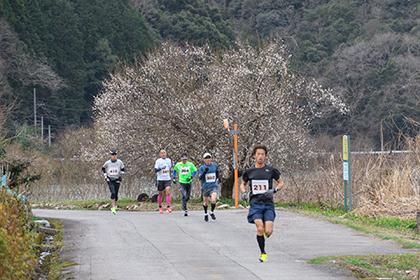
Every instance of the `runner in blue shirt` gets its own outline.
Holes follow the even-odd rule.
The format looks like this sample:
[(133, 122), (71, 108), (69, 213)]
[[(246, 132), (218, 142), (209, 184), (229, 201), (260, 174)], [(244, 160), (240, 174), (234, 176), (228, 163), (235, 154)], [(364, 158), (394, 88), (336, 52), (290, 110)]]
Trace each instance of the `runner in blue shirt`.
[(218, 187), (219, 172), (217, 164), (212, 162), (212, 157), (210, 153), (205, 153), (203, 157), (205, 163), (199, 167), (199, 177), (201, 182), (202, 190), (203, 201), (204, 215), (204, 219), (207, 223), (209, 221), (208, 212), (207, 214), (208, 206), (208, 202), (210, 197), (211, 203), (211, 208), (210, 215), (213, 220), (216, 220), (216, 217), (214, 213), (214, 210), (216, 206)]

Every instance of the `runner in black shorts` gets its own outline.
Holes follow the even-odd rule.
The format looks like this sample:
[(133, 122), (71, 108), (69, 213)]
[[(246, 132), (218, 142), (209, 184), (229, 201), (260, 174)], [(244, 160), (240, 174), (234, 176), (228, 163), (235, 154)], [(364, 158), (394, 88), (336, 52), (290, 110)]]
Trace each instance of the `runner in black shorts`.
[(164, 150), (160, 150), (159, 154), (159, 158), (155, 162), (154, 168), (157, 178), (157, 182), (158, 196), (157, 200), (159, 208), (159, 211), (162, 215), (163, 213), (162, 203), (164, 194), (165, 194), (167, 207), (166, 210), (167, 214), (172, 212), (171, 207), (171, 174), (172, 163), (171, 159), (167, 158), (167, 152)]
[[(269, 238), (273, 231), (273, 223), (276, 217), (274, 205), (273, 195), (278, 189), (282, 188), (284, 184), (280, 177), (280, 171), (267, 164), (266, 166), (267, 150), (266, 146), (260, 145), (254, 146), (253, 155), (256, 161), (255, 166), (247, 170), (243, 173), (241, 186), (240, 186), (242, 194), (246, 192), (246, 186), (249, 182), (250, 192), (250, 207), (248, 215), (248, 222), (256, 224), (257, 236), (257, 241), (261, 252), (259, 258), (260, 262), (265, 262), (267, 259), (267, 254), (265, 250), (265, 237)], [(274, 182), (276, 186), (274, 187)]]

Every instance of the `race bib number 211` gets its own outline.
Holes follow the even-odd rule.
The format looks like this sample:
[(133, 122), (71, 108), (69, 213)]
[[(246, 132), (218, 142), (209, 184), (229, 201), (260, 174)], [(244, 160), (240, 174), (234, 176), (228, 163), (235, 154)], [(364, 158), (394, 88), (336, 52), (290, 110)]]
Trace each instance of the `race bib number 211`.
[(252, 193), (255, 194), (261, 194), (266, 193), (269, 189), (269, 184), (268, 180), (252, 180)]

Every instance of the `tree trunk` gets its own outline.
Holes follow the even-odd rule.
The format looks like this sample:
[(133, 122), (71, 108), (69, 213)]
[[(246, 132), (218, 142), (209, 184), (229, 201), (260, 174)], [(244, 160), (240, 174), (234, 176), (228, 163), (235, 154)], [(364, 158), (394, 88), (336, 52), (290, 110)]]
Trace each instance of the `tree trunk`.
[(229, 177), (225, 179), (226, 178), (222, 178), (221, 181), (221, 198), (232, 198), (233, 194), (234, 180), (234, 176), (233, 172), (230, 172)]
[(420, 212), (418, 209), (416, 218), (417, 226), (417, 232), (420, 233)]

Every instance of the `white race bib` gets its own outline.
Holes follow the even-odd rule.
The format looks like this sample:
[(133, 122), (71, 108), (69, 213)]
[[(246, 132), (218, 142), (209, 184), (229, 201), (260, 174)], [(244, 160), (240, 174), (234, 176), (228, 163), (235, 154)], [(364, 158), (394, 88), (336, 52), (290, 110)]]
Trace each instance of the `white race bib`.
[(262, 194), (266, 193), (269, 189), (269, 181), (267, 180), (252, 180), (252, 193), (255, 194)]
[(205, 176), (206, 183), (212, 183), (216, 182), (216, 173), (207, 173)]
[(187, 167), (183, 167), (185, 168), (181, 168), (180, 173), (181, 174), (183, 174), (184, 175), (189, 173), (189, 168)]
[(119, 173), (119, 169), (115, 168), (110, 168), (108, 172), (109, 174), (109, 176), (117, 176)]

